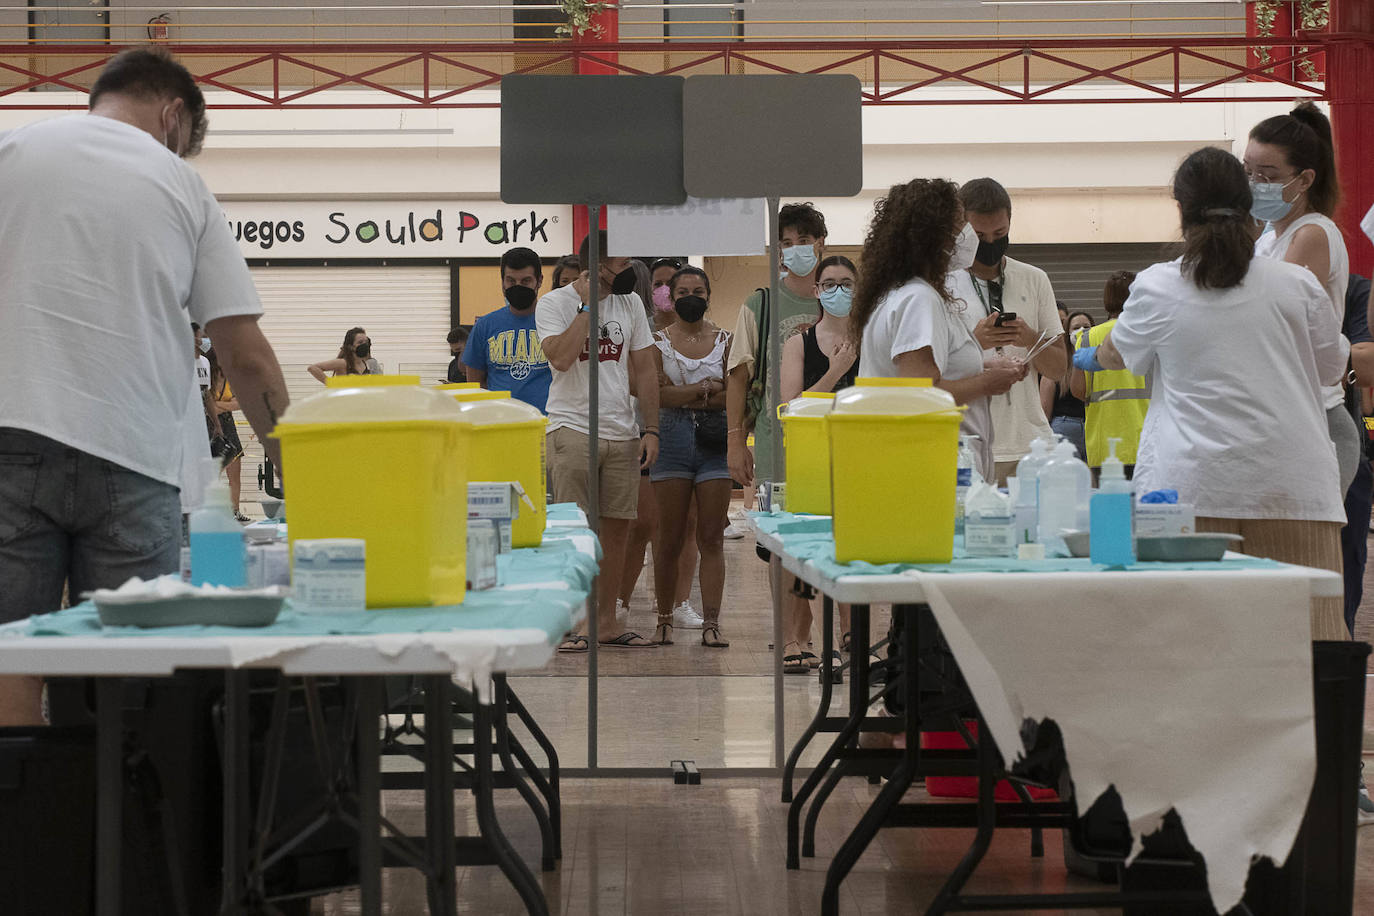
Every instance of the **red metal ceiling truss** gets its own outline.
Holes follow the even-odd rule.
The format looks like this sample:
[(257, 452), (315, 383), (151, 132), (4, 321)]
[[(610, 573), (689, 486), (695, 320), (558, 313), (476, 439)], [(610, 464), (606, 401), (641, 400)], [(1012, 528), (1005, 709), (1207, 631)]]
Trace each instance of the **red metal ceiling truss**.
[[(1273, 39), (1223, 38), (1168, 41), (1149, 39), (1011, 41), (809, 42), (739, 42), (579, 44), (393, 44), (173, 45), (172, 49), (206, 87), (229, 95), (213, 101), (216, 108), (491, 108), (500, 104), (473, 94), (496, 87), (508, 73), (576, 72), (585, 64), (627, 74), (673, 74), (687, 71), (735, 73), (744, 68), (785, 74), (830, 72), (863, 67), (865, 105), (1190, 102), (1221, 101), (1232, 96), (1212, 91), (1232, 83), (1261, 83), (1274, 91), (1246, 92), (1244, 98), (1257, 101), (1292, 101), (1295, 92), (1316, 99), (1327, 99), (1325, 82), (1295, 76), (1304, 61), (1317, 66), (1334, 38), (1315, 33), (1302, 39), (1304, 46), (1273, 46)], [(86, 91), (97, 70), (120, 46), (0, 45), (0, 83), (5, 74), (17, 74), (20, 82), (0, 86), (0, 109), (64, 109), (84, 106), (58, 100), (46, 104), (42, 88)], [(1128, 75), (1130, 68), (1167, 61), (1173, 77), (1151, 83)], [(371, 90), (387, 98), (364, 103), (328, 99), (327, 90)], [(1003, 67), (1020, 59), (1020, 80), (975, 75), (991, 67)], [(1184, 77), (1186, 63), (1206, 65), (1215, 75), (1200, 84)], [(476, 79), (455, 88), (438, 76), (448, 68), (466, 71)], [(1090, 65), (1070, 56), (1084, 52), (1115, 57), (1111, 64)], [(1033, 72), (1036, 62), (1059, 71), (1051, 80), (1035, 81)], [(952, 52), (973, 60), (951, 69), (938, 63)], [(930, 88), (978, 90), (972, 94), (920, 93)], [(620, 60), (622, 55), (638, 63), (658, 58), (662, 65), (647, 69)], [(366, 59), (344, 70), (319, 62)], [(403, 70), (419, 64), (422, 76), (402, 79)], [(1087, 94), (1066, 91), (1090, 83), (1100, 91)], [(881, 73), (901, 67), (905, 75), (884, 81)], [(814, 66), (817, 54), (834, 54), (835, 60)], [(803, 55), (810, 66), (802, 70), (788, 63)], [(273, 70), (269, 81), (257, 70), (267, 63)], [(1270, 58), (1262, 64), (1253, 63), (1262, 49)], [(512, 60), (535, 60), (517, 68)], [(1225, 59), (1225, 53), (1248, 62)]]

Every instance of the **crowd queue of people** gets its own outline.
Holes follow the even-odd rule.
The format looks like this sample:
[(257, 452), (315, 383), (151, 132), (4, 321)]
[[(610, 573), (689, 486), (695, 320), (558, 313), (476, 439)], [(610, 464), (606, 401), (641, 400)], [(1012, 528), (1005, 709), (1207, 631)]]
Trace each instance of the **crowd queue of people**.
[[(827, 252), (826, 217), (811, 203), (788, 204), (779, 215), (782, 280), (776, 303), (762, 287), (744, 301), (731, 332), (711, 322), (711, 277), (680, 258), (640, 258), (608, 252), (593, 279), (585, 270), (588, 246), (557, 261), (545, 291), (544, 266), (534, 250), (513, 247), (500, 260), (504, 306), (451, 333), (449, 378), (507, 391), (549, 416), (548, 455), (553, 496), (599, 515), (604, 547), (597, 636), (605, 647), (648, 650), (675, 642), (674, 630), (699, 629), (702, 646), (726, 648), (724, 538), (742, 533), (729, 514), (735, 484), (747, 493), (772, 474), (772, 428), (764, 417), (769, 325), (781, 333), (781, 400), (846, 388), (859, 376), (932, 378), (966, 408), (962, 431), (972, 436), (982, 477), (1003, 484), (1036, 439), (1066, 438), (1093, 469), (1099, 468), (1112, 440), (1139, 489), (1174, 488), (1196, 507), (1199, 530), (1238, 532), (1252, 553), (1347, 573), (1347, 599), (1313, 602), (1314, 638), (1342, 638), (1352, 630), (1360, 598), (1371, 484), (1355, 378), (1374, 379), (1374, 348), (1367, 330), (1368, 281), (1350, 275), (1344, 240), (1332, 219), (1339, 197), (1328, 121), (1313, 105), (1304, 105), (1255, 125), (1242, 160), (1211, 147), (1184, 160), (1172, 180), (1183, 242), (1179, 258), (1141, 270), (1112, 272), (1102, 291), (1103, 322), (1057, 302), (1047, 272), (1010, 255), (1013, 201), (999, 181), (916, 179), (892, 187), (877, 204), (859, 261)], [(587, 502), (589, 310), (593, 289), (600, 302), (597, 354), (601, 372), (598, 506)], [(811, 595), (795, 580), (784, 595), (785, 671), (813, 669)], [(379, 372), (366, 331), (349, 330), (337, 357), (308, 368), (312, 375)], [(655, 629), (645, 636), (626, 628), (630, 602), (642, 572), (646, 546), (651, 546)], [(586, 652), (588, 636), (572, 632), (559, 650)], [(1063, 343), (1030, 353), (1043, 338), (1058, 334)], [(841, 647), (848, 649), (847, 608), (841, 608)], [(701, 611), (690, 602), (694, 576), (700, 587)], [(234, 402), (214, 393), (219, 411)]]

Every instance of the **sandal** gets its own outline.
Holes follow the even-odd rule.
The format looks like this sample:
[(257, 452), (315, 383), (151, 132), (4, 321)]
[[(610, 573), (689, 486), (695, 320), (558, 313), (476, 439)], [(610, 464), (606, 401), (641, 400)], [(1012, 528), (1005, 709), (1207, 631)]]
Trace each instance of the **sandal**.
[(673, 625), (670, 623), (659, 623), (656, 628), (652, 640), (653, 643), (660, 645), (673, 645)]
[(562, 653), (580, 653), (589, 651), (589, 643), (586, 635), (572, 635), (563, 640), (557, 648), (557, 652)]
[(814, 670), (820, 667), (821, 661), (820, 657), (811, 651), (802, 651), (801, 658), (808, 669)]
[(847, 631), (841, 634), (840, 645), (840, 651), (847, 654), (851, 651), (851, 633)]
[(730, 646), (729, 641), (723, 638), (718, 625), (712, 622), (708, 622), (703, 625), (701, 643), (703, 646), (715, 648), (725, 648)]
[[(802, 674), (807, 673), (809, 669), (802, 655), (798, 652), (794, 654), (785, 654), (783, 658), (783, 672), (789, 674)], [(790, 647), (796, 647), (799, 645), (795, 642), (789, 642), (784, 647), (785, 652)]]
[(657, 648), (658, 644), (648, 640), (636, 633), (628, 631), (609, 641), (599, 640), (599, 646), (606, 648), (631, 649), (644, 649)]

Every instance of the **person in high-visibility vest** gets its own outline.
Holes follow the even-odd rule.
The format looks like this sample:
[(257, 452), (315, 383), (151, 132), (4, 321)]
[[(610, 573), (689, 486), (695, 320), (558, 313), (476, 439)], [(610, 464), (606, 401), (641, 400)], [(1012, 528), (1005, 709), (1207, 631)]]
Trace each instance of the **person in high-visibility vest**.
[[(1071, 392), (1086, 403), (1085, 432), (1088, 465), (1096, 471), (1108, 453), (1108, 439), (1120, 439), (1116, 454), (1125, 465), (1128, 478), (1133, 472), (1141, 431), (1149, 405), (1150, 392), (1147, 379), (1124, 370), (1089, 372), (1076, 368), (1070, 374)], [(1116, 322), (1124, 307), (1135, 272), (1118, 271), (1109, 278), (1104, 288), (1103, 301), (1109, 320), (1080, 333), (1074, 341), (1076, 347), (1099, 346)]]

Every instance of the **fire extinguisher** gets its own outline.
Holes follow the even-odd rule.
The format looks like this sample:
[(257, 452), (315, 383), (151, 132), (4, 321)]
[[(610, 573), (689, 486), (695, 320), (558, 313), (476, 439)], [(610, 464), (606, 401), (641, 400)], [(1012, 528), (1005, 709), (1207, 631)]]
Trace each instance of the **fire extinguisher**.
[(155, 41), (164, 41), (168, 40), (169, 34), (169, 26), (171, 22), (170, 16), (166, 13), (162, 13), (150, 19), (147, 24), (147, 34), (149, 39)]

